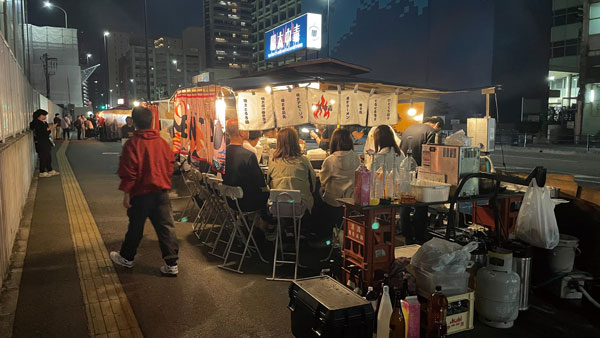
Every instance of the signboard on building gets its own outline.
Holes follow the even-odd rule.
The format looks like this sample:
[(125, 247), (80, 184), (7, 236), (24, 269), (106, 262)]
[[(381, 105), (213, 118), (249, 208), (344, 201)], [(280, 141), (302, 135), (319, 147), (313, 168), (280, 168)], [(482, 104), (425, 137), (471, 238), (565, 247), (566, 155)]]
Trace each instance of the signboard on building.
[(322, 19), (321, 14), (308, 13), (287, 22), (265, 33), (265, 60), (267, 60), (290, 53), (306, 49), (313, 50), (320, 50), (322, 41)]

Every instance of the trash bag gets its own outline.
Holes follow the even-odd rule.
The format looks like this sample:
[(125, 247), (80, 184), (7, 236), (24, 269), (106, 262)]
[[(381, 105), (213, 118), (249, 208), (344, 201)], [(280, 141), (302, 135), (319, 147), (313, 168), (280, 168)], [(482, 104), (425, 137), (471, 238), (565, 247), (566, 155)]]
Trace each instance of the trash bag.
[(460, 130), (447, 137), (444, 142), (446, 145), (457, 146), (465, 146), (465, 145), (467, 141), (467, 137), (463, 129)]
[(546, 249), (553, 249), (558, 245), (560, 237), (554, 210), (555, 206), (559, 201), (555, 202), (550, 197), (550, 192), (548, 187), (538, 187), (536, 180), (534, 178), (525, 193), (517, 219), (515, 232), (515, 236), (519, 239), (533, 246)]
[(411, 259), (411, 264), (421, 269), (431, 272), (443, 272), (456, 274), (459, 273), (464, 273), (466, 269), (472, 265), (470, 253), (478, 247), (478, 242), (471, 242), (463, 247), (459, 244), (434, 237), (433, 239), (423, 244)]

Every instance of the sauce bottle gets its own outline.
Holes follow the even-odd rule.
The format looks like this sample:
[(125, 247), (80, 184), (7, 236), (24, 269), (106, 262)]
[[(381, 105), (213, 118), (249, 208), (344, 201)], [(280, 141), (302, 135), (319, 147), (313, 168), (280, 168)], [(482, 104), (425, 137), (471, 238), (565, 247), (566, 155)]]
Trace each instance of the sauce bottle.
[(448, 301), (445, 295), (441, 291), (441, 286), (436, 286), (436, 291), (431, 296), (427, 304), (427, 329), (426, 338), (445, 338), (447, 334), (446, 312), (448, 307)]

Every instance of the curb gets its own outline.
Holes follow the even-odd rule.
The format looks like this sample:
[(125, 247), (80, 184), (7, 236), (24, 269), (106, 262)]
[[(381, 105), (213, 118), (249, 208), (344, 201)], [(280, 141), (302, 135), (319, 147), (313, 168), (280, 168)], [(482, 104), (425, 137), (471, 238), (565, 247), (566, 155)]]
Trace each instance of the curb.
[[(600, 156), (600, 149), (592, 149), (588, 151), (584, 149), (586, 148), (569, 150), (535, 147), (526, 147), (528, 148), (509, 146), (505, 146), (502, 148), (506, 151), (510, 151), (528, 153), (543, 153), (565, 155), (585, 155)], [(495, 147), (495, 152), (499, 152), (503, 150), (498, 146)]]
[(37, 192), (38, 178), (35, 170), (22, 214), (21, 220), (13, 247), (8, 274), (6, 279), (0, 292), (0, 337), (12, 337), (14, 318), (17, 306), (24, 261), (26, 254), (28, 242), (33, 215), (35, 201)]

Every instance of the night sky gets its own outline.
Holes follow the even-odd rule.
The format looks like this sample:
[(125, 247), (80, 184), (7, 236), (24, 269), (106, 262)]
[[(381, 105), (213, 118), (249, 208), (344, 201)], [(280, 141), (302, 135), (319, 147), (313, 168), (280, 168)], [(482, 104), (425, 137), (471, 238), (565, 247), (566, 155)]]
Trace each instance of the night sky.
[[(85, 54), (89, 53), (93, 55), (90, 61), (90, 65), (101, 63), (103, 54), (103, 30), (129, 32), (142, 37), (144, 33), (143, 18), (143, 0), (54, 0), (50, 2), (65, 9), (68, 15), (68, 26), (79, 30), (79, 44), (80, 56), (85, 59)], [(147, 0), (149, 27), (149, 34), (151, 38), (165, 36), (180, 37), (184, 28), (192, 26), (202, 26), (203, 21), (202, 8), (202, 0)], [(28, 15), (29, 23), (38, 26), (51, 26), (64, 27), (64, 13), (56, 8), (44, 8), (42, 0), (28, 0)], [(99, 79), (101, 85), (104, 78), (102, 66), (92, 76), (91, 80)]]

